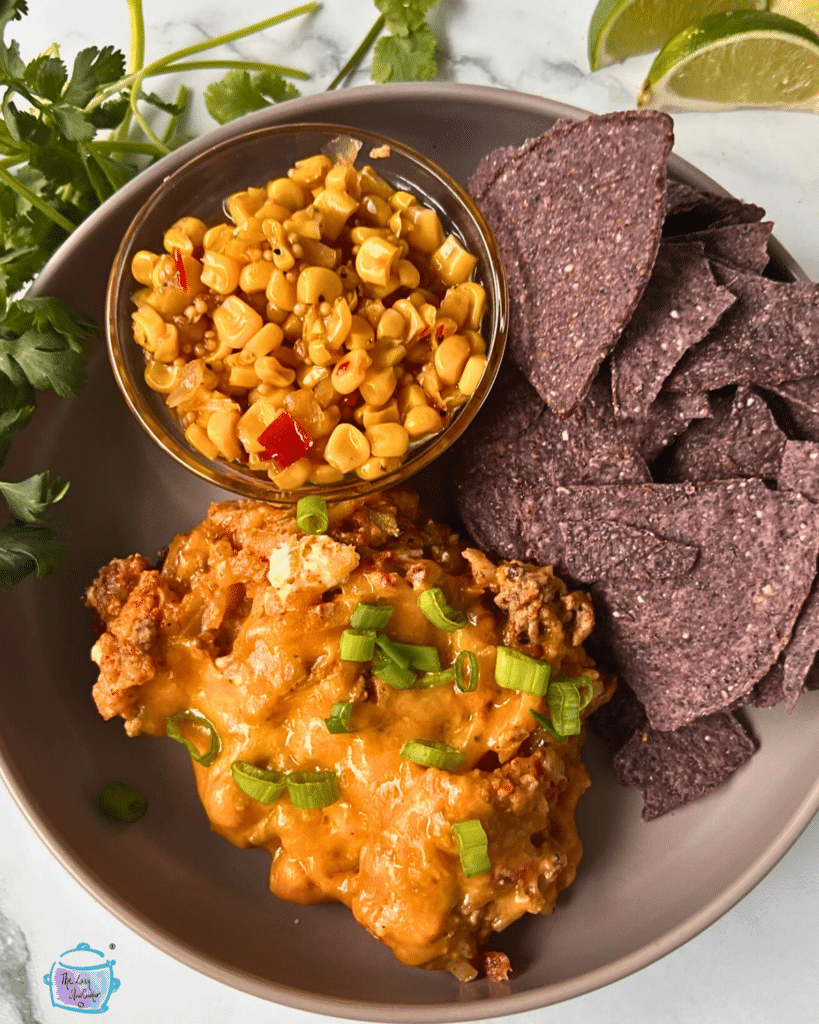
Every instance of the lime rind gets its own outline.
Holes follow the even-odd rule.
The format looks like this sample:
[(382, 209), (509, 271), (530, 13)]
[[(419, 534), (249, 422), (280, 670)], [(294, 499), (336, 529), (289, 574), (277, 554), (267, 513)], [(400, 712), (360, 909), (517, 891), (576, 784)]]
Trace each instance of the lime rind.
[(768, 6), (766, 0), (678, 0), (599, 0), (590, 20), (587, 43), (589, 64), (593, 71), (624, 60), (629, 57), (659, 49), (671, 38), (684, 28), (705, 16), (724, 11), (751, 8), (758, 10)]
[[(735, 109), (739, 107), (764, 107), (776, 109), (816, 111), (819, 107), (819, 35), (795, 20), (767, 11), (732, 11), (709, 16), (686, 28), (669, 41), (652, 64), (637, 100), (637, 106), (671, 110), (693, 110), (702, 111)], [(704, 95), (682, 95), (672, 87), (672, 80), (679, 77), (687, 65), (706, 58), (708, 54), (741, 43), (743, 37), (752, 37), (754, 41), (764, 42), (769, 50), (776, 43), (789, 47), (803, 47), (816, 62), (816, 89), (804, 100), (788, 101), (785, 97), (764, 99), (760, 97), (710, 98)]]

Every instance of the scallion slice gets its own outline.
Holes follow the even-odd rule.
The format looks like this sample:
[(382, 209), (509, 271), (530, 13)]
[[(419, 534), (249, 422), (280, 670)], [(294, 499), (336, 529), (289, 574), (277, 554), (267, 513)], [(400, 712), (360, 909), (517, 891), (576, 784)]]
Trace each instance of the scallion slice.
[(342, 660), (361, 662), (369, 661), (374, 657), (376, 638), (376, 633), (372, 630), (365, 630), (359, 631), (351, 629), (345, 629), (341, 634), (339, 646), (339, 655)]
[(531, 714), (539, 725), (543, 728), (554, 738), (561, 742), (565, 742), (565, 737), (558, 734), (551, 722), (543, 715), (533, 709), (529, 709)]
[(431, 767), (446, 770), (455, 770), (460, 767), (465, 758), (465, 753), (461, 750), (443, 742), (423, 739), (411, 739), (406, 742), (401, 751), (401, 757), (425, 767)]
[(107, 817), (126, 823), (134, 822), (144, 815), (148, 806), (147, 799), (140, 793), (121, 781), (116, 781), (107, 785), (99, 796), (98, 805), (101, 812)]
[(403, 669), (408, 669), (411, 663), (409, 657), (403, 651), (399, 649), (399, 645), (390, 640), (385, 634), (380, 633), (375, 636), (375, 646), (379, 649), (385, 660), (389, 661)]
[(452, 830), (455, 835), (462, 867), (466, 876), (471, 877), (491, 870), (491, 862), (488, 855), (488, 838), (479, 819), (472, 819), (463, 822), (453, 823)]
[(421, 593), (418, 598), (418, 604), (422, 612), (431, 623), (442, 630), (453, 631), (461, 628), (466, 625), (468, 620), (465, 612), (451, 607), (447, 602), (442, 589), (437, 587), (433, 587)]
[(401, 690), (416, 688), (417, 673), (413, 669), (407, 668), (402, 668), (396, 663), (385, 658), (381, 658), (373, 664), (372, 671), (374, 675), (392, 688)]
[(548, 688), (547, 698), (551, 719), (557, 733), (562, 736), (575, 735), (579, 734), (581, 730), (580, 712), (582, 699), (578, 682), (583, 676), (576, 679), (556, 678), (551, 681)]
[(499, 686), (524, 692), (537, 696), (542, 696), (547, 693), (551, 669), (548, 663), (534, 659), (512, 648), (499, 646), (497, 650), (495, 673), (495, 679)]
[(310, 495), (299, 499), (297, 503), (296, 512), (297, 525), (302, 532), (314, 535), (323, 534), (327, 531), (329, 524), (328, 507), (325, 499), (314, 495)]
[(355, 608), (351, 617), (350, 624), (354, 629), (382, 630), (387, 626), (395, 609), (390, 605), (374, 605), (361, 602)]
[(438, 672), (428, 672), (419, 674), (413, 688), (422, 689), (430, 689), (445, 685), (456, 681), (456, 672), (454, 666)]
[[(167, 719), (166, 728), (166, 733), (168, 737), (185, 746), (193, 760), (205, 767), (209, 766), (217, 757), (221, 749), (221, 741), (215, 726), (203, 713), (195, 709), (189, 709), (173, 715)], [(189, 740), (182, 735), (181, 728), (182, 723), (189, 723), (198, 727), (208, 730), (210, 737), (208, 749), (202, 752)]]
[(231, 765), (231, 772), (234, 780), (241, 790), (257, 802), (267, 805), (271, 804), (277, 800), (286, 787), (286, 773), (278, 770), (266, 770), (243, 760), (236, 760)]
[(440, 656), (436, 647), (423, 645), (393, 643), (393, 647), (408, 659), (409, 666), (421, 672), (441, 672)]
[(353, 706), (352, 700), (347, 702), (334, 703), (332, 707), (330, 716), (324, 719), (327, 728), (330, 733), (339, 734), (348, 732), (347, 723), (350, 717)]
[[(472, 692), (477, 688), (479, 680), (479, 663), (474, 652), (467, 650), (462, 650), (457, 656), (454, 664), (457, 688), (462, 692)], [(468, 666), (468, 670), (465, 675), (464, 665)]]
[(302, 809), (317, 809), (330, 805), (339, 798), (338, 778), (335, 772), (328, 769), (313, 771), (297, 771), (289, 773), (287, 777), (287, 786), (292, 806)]

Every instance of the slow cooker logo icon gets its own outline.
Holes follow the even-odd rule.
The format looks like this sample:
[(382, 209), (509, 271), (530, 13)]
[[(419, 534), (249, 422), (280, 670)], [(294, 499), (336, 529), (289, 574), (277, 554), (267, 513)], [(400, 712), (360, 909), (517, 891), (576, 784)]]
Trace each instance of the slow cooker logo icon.
[(100, 1013), (106, 1011), (109, 998), (120, 986), (120, 982), (113, 974), (114, 960), (108, 960), (102, 952), (91, 948), (88, 943), (80, 943), (75, 947), (62, 953), (43, 979), (50, 991), (52, 1006), (83, 1013)]

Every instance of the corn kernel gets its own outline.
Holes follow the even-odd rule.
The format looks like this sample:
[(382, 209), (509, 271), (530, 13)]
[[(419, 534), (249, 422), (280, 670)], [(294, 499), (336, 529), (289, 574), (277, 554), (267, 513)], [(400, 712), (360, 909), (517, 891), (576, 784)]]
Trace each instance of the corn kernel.
[(443, 426), (443, 421), (439, 413), (429, 405), (418, 406), (409, 409), (402, 423), (411, 439), (416, 440), (439, 432)]
[(343, 287), (340, 277), (332, 270), (322, 267), (310, 266), (300, 272), (297, 282), (297, 294), (298, 302), (309, 304), (314, 304), (326, 301), (332, 303), (343, 295)]
[(343, 357), (334, 367), (331, 376), (331, 381), (335, 390), (341, 394), (351, 394), (362, 384), (372, 361), (368, 353), (362, 349), (355, 349)]
[(240, 348), (256, 334), (264, 326), (260, 314), (236, 295), (230, 295), (213, 311), (212, 318), (215, 329), (220, 342), (224, 342), (235, 348)]
[(268, 474), (273, 483), (283, 490), (293, 490), (302, 486), (309, 480), (311, 469), (311, 464), (308, 458), (303, 457), (283, 470), (269, 470)]
[(458, 382), (458, 388), (463, 394), (468, 396), (473, 394), (477, 388), (486, 368), (487, 360), (485, 356), (481, 355), (472, 355), (468, 359)]
[(202, 284), (219, 294), (227, 295), (235, 291), (239, 285), (240, 264), (233, 258), (221, 253), (206, 249), (202, 260), (203, 266), (201, 277)]
[(445, 285), (456, 285), (466, 281), (474, 270), (477, 263), (477, 258), (468, 252), (454, 235), (450, 233), (440, 247), (433, 252), (430, 262), (431, 267)]
[(366, 430), (365, 435), (370, 445), (370, 450), (374, 456), (400, 458), (404, 456), (409, 446), (409, 435), (404, 426), (396, 422), (384, 422), (369, 426)]
[(397, 384), (397, 377), (394, 369), (390, 367), (382, 369), (371, 367), (367, 372), (364, 379), (358, 387), (366, 403), (375, 406), (383, 406), (390, 400)]
[(377, 286), (386, 287), (397, 265), (400, 254), (398, 248), (386, 240), (378, 237), (372, 237), (363, 242), (356, 257), (355, 270), (363, 282)]
[(327, 463), (332, 467), (342, 473), (354, 470), (363, 465), (370, 456), (370, 445), (364, 434), (350, 423), (340, 423), (333, 431), (327, 442), (324, 453)]
[(401, 464), (401, 458), (393, 457), (378, 457), (372, 456), (361, 466), (356, 471), (356, 475), (363, 480), (375, 480), (399, 468)]

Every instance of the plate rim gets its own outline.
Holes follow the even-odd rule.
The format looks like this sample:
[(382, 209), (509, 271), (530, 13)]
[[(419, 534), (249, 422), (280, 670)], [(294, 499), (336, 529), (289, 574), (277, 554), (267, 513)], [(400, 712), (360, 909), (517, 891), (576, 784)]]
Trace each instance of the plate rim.
[[(779, 836), (729, 887), (662, 936), (609, 963), (566, 980), (515, 994), (448, 1003), (384, 1004), (314, 994), (229, 968), (164, 930), (120, 896), (72, 853), (68, 837), (56, 833), (23, 777), (14, 773), (0, 732), (0, 778), (39, 839), (68, 873), (108, 912), (156, 948), (181, 963), (225, 985), (270, 1002), (309, 1012), (355, 1020), (404, 1024), (471, 1021), (535, 1010), (586, 994), (643, 969), (689, 941), (731, 909), (765, 877), (793, 845), (819, 809), (819, 776), (800, 802), (789, 823)], [(50, 258), (26, 294), (28, 298), (48, 293), (48, 281), (55, 265), (69, 259), (113, 209), (132, 203), (150, 180), (155, 188), (166, 174), (199, 153), (237, 133), (288, 120), (328, 120), (325, 111), (333, 108), (342, 94), (347, 104), (365, 106), (376, 96), (381, 103), (387, 95), (399, 103), (444, 94), (447, 101), (479, 102), (547, 117), (585, 118), (594, 112), (533, 94), (495, 87), (457, 83), (404, 83), (392, 85), (362, 86), (295, 99), (244, 116), (188, 142), (142, 172), (93, 212)], [(725, 195), (729, 194), (721, 185), (676, 154), (672, 154), (668, 168), (693, 180), (702, 187)], [(798, 281), (810, 279), (778, 240), (772, 238), (771, 249), (780, 262)]]

